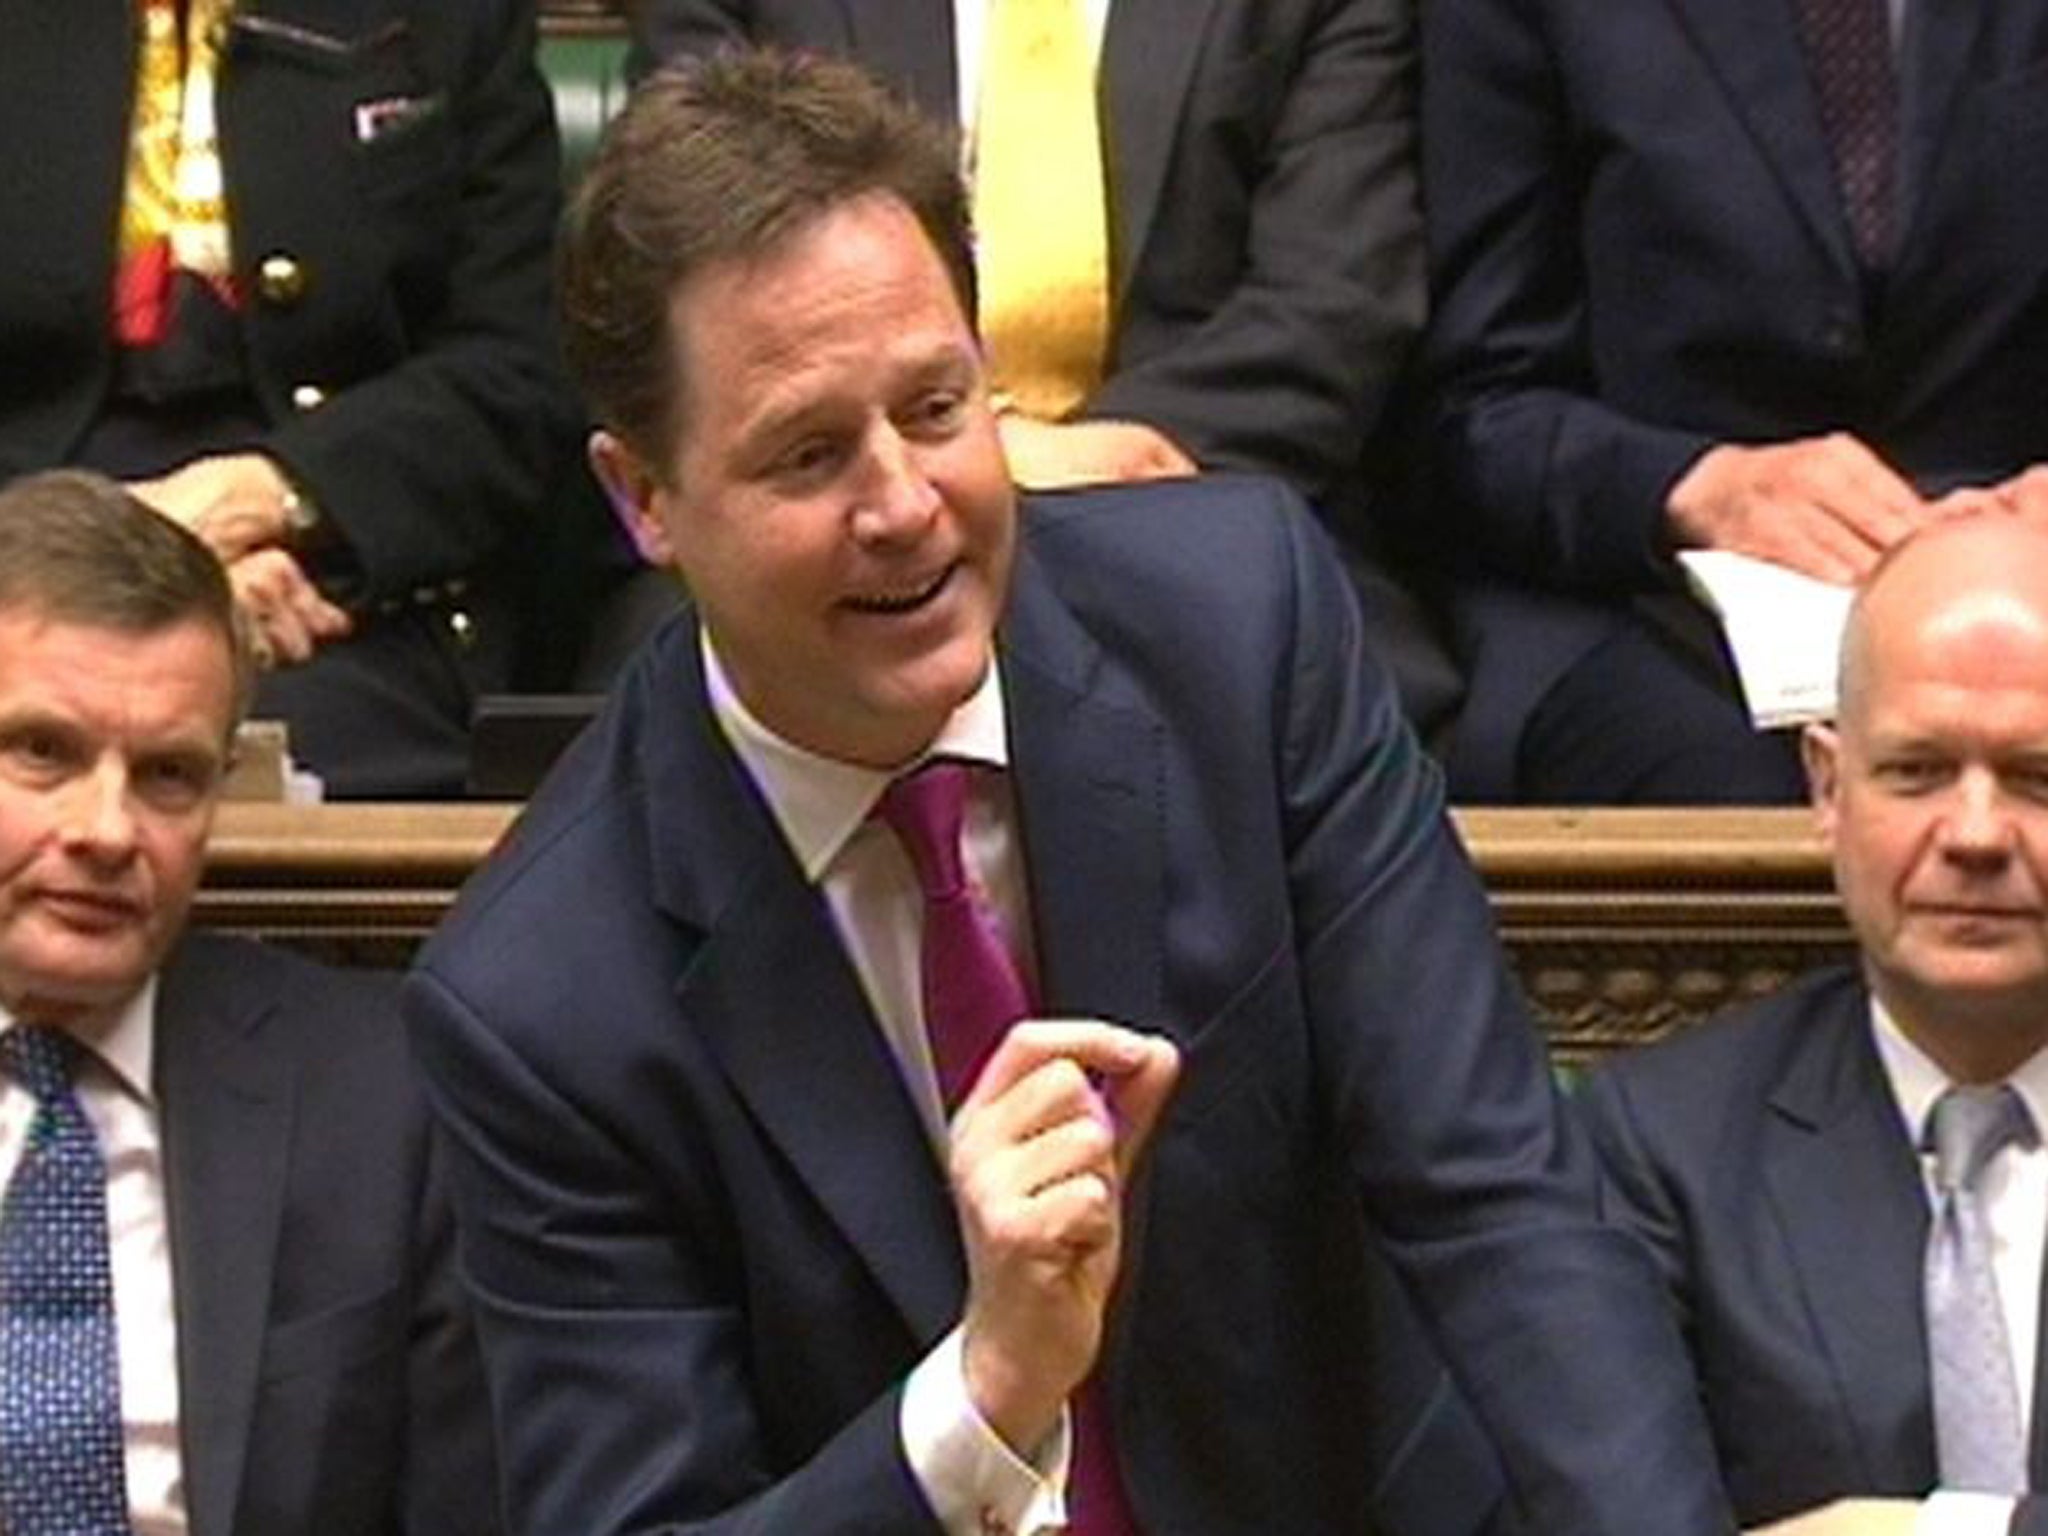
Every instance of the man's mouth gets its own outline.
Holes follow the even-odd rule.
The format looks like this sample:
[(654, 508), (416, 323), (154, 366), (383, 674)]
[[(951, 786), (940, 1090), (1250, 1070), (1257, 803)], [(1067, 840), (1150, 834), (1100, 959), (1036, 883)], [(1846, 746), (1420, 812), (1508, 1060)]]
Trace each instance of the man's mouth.
[(95, 928), (116, 926), (134, 921), (141, 913), (141, 904), (135, 899), (118, 893), (87, 890), (44, 890), (40, 896), (41, 903), (64, 921), (75, 926)]
[(926, 581), (907, 588), (859, 593), (846, 598), (846, 605), (858, 612), (881, 615), (896, 615), (911, 612), (931, 602), (948, 583), (957, 566), (950, 563)]

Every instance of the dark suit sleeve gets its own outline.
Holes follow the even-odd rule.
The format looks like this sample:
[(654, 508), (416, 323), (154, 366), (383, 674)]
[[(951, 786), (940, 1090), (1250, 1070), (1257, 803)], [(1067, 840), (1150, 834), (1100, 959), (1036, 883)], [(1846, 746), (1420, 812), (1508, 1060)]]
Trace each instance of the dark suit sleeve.
[[(1168, 166), (1161, 215), (1132, 277), (1110, 376), (1083, 410), (1085, 416), (1134, 419), (1161, 429), (1206, 468), (1267, 471), (1319, 500), (1356, 469), (1365, 438), (1378, 422), (1422, 320), (1424, 281), (1415, 167), (1415, 35), (1410, 0), (1341, 0), (1317, 6), (1297, 37), (1269, 40), (1292, 60), (1276, 106), (1262, 99), (1216, 102), (1199, 93), (1219, 81), (1199, 77)], [(1238, 270), (1219, 301), (1179, 275), (1223, 256), (1172, 246), (1224, 241)], [(1256, 98), (1272, 88), (1269, 59), (1237, 62), (1240, 87)], [(1213, 145), (1242, 139), (1236, 166)]]
[(497, 1536), (504, 1528), (497, 1496), (498, 1474), (482, 1364), (471, 1308), (459, 1274), (454, 1223), (439, 1146), (430, 1144), (415, 1241), (417, 1300), (408, 1351), (403, 1530), (406, 1536)]
[[(423, 84), (443, 100), (389, 145), (356, 146), (368, 188), (353, 210), (339, 187), (318, 204), (321, 218), (358, 220), (373, 238), (346, 245), (356, 260), (389, 262), (376, 290), (365, 273), (312, 269), (306, 302), (258, 330), (257, 360), (271, 390), (288, 391), (294, 374), (349, 378), (317, 409), (288, 416), (260, 446), (278, 458), (341, 534), (366, 595), (386, 598), (469, 573), (519, 535), (573, 457), (582, 419), (559, 359), (549, 296), (551, 248), (560, 201), (559, 156), (547, 86), (537, 68), (532, 0), (473, 0), (413, 21), (448, 73)], [(241, 191), (256, 249), (297, 248), (320, 239), (317, 224), (300, 240), (271, 228), (277, 218), (305, 219), (304, 167), (294, 169), (291, 144), (262, 144), (242, 157), (252, 173)], [(400, 356), (366, 369), (362, 335), (403, 330)], [(354, 285), (351, 314), (323, 313), (321, 304), (345, 283)], [(271, 119), (268, 100), (250, 106), (250, 131), (261, 136)], [(273, 71), (264, 90), (286, 93), (303, 85)]]
[(1683, 1223), (1658, 1172), (1655, 1159), (1642, 1140), (1624, 1080), (1607, 1071), (1589, 1074), (1578, 1092), (1577, 1105), (1601, 1164), (1603, 1214), (1642, 1241), (1665, 1283), (1682, 1330), (1689, 1331), (1692, 1317), (1691, 1280), (1693, 1265)]
[(701, 1533), (709, 1536), (940, 1536), (899, 1447), (896, 1390), (876, 1399), (793, 1474), (773, 1481), (768, 1427), (757, 1418), (748, 1377), (748, 1333), (729, 1243), (701, 1231), (694, 1193), (658, 1186), (591, 1110), (556, 1094), (435, 977), (419, 973), (408, 985), (405, 1004), (436, 1108), (454, 1154), (454, 1193), (463, 1221), (464, 1265), (477, 1311), (498, 1428), (509, 1528), (526, 1536)]
[(1302, 560), (1295, 575), (1298, 609), (1284, 712), (1283, 762), (1292, 912), (1324, 1111), (1369, 1212), (1471, 1402), (1500, 1450), (1520, 1517), (1532, 1531), (1623, 1536), (1728, 1530), (1732, 1524), (1686, 1359), (1653, 1275), (1635, 1242), (1599, 1221), (1594, 1152), (1553, 1089), (1540, 1039), (1503, 964), (1483, 894), (1443, 815), (1438, 775), (1399, 723), (1392, 697), (1361, 652), (1358, 615), (1330, 561)]
[(1577, 141), (1541, 6), (1517, 0), (1433, 0), (1423, 7), (1423, 159), (1434, 314), (1425, 367), (1435, 530), (1450, 556), (1525, 580), (1590, 589), (1641, 589), (1664, 572), (1663, 506), (1669, 489), (1710, 442), (1704, 435), (1651, 425), (1598, 398), (1590, 354), (1589, 279), (1583, 249), (1579, 183), (1596, 148)]

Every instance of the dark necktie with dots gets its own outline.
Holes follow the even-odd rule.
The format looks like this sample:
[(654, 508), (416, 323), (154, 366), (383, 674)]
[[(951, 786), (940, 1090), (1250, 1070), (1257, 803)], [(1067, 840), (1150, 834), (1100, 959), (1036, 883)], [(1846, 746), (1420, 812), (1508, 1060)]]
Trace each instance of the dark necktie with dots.
[(1795, 0), (1802, 43), (1858, 258), (1867, 271), (1882, 272), (1890, 263), (1896, 238), (1898, 86), (1887, 0)]
[(36, 1109), (28, 1140), (0, 1207), (0, 1527), (11, 1536), (128, 1536), (117, 1347), (108, 1238), (105, 1165), (98, 1140), (72, 1089), (72, 1071), (79, 1047), (61, 1031), (19, 1024), (0, 1037), (0, 1067), (35, 1097)]

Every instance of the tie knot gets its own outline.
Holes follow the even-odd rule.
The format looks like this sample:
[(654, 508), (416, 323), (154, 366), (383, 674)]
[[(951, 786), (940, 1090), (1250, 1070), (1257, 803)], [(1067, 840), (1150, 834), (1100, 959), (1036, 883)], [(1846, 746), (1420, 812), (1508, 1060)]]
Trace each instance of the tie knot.
[(44, 1104), (64, 1101), (69, 1097), (78, 1046), (69, 1034), (47, 1026), (17, 1024), (0, 1037), (0, 1067)]
[(970, 770), (965, 763), (941, 760), (929, 763), (889, 784), (878, 803), (877, 814), (898, 835), (916, 871), (922, 892), (928, 900), (949, 897), (964, 889), (961, 837)]
[(1986, 1164), (2008, 1144), (2034, 1145), (2039, 1135), (2024, 1102), (2009, 1084), (1951, 1088), (1941, 1095), (1931, 1111), (1925, 1141), (1934, 1154), (1936, 1186), (1945, 1194), (1974, 1188)]

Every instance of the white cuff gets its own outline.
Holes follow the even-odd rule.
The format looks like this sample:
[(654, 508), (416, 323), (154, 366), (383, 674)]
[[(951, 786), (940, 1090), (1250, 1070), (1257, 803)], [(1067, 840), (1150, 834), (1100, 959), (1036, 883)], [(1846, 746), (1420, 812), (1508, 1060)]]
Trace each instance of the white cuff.
[(899, 1414), (899, 1437), (909, 1467), (948, 1536), (1049, 1536), (1064, 1529), (1067, 1519), (1064, 1498), (1071, 1452), (1071, 1419), (1064, 1408), (1057, 1428), (1030, 1462), (1017, 1456), (975, 1410), (965, 1385), (962, 1330), (955, 1328), (919, 1363), (905, 1383)]
[(2004, 1536), (2009, 1528), (2017, 1501), (2013, 1496), (1975, 1492), (1940, 1490), (1932, 1494), (1923, 1502), (1915, 1527), (1916, 1536)]

